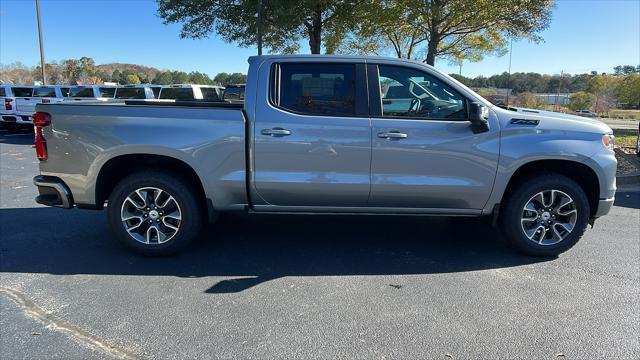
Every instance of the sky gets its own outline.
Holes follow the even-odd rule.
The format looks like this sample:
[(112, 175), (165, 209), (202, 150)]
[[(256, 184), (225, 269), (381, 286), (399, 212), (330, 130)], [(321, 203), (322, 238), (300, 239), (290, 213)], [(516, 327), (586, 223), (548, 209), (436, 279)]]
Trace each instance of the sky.
[[(214, 34), (207, 39), (197, 40), (179, 38), (180, 24), (164, 25), (157, 15), (157, 4), (150, 0), (41, 0), (41, 12), (46, 62), (90, 56), (99, 64), (115, 62), (139, 64), (164, 69), (204, 72), (212, 76), (220, 72), (246, 72), (248, 65), (246, 59), (257, 52), (255, 47), (241, 48), (232, 43), (226, 43)], [(537, 44), (526, 41), (513, 42), (511, 72), (567, 73), (610, 72), (615, 65), (640, 65), (640, 0), (558, 0), (553, 13), (550, 27), (541, 34), (545, 41)], [(39, 63), (39, 54), (35, 0), (0, 0), (0, 64), (20, 62), (31, 67)], [(487, 57), (479, 63), (463, 63), (462, 75), (473, 77), (480, 75), (488, 76), (509, 70), (509, 54), (501, 57)], [(457, 73), (461, 70), (444, 60), (438, 60), (435, 67), (448, 73)]]

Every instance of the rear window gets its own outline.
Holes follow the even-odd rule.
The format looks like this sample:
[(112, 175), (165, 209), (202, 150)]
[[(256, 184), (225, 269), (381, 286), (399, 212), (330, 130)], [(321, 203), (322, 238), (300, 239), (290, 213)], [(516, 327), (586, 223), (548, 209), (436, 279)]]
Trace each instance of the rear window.
[(0, 95), (1, 97), (5, 97), (6, 96), (6, 92), (4, 87), (0, 87)]
[(118, 88), (116, 92), (115, 98), (120, 99), (145, 99), (146, 97), (145, 92), (145, 88)]
[(107, 87), (99, 87), (100, 97), (109, 98), (113, 98), (115, 95), (116, 89), (114, 86), (113, 88)]
[(33, 96), (36, 97), (56, 97), (56, 95), (55, 88), (51, 87), (41, 87), (39, 88), (35, 88), (34, 91)]
[(204, 88), (206, 87), (200, 88), (204, 100), (209, 101), (217, 101), (221, 100), (220, 92), (218, 88)]
[(160, 94), (160, 99), (166, 99), (183, 100), (190, 101), (195, 100), (194, 97), (192, 88), (163, 88)]
[(70, 88), (68, 87), (61, 87), (60, 90), (63, 97), (67, 97), (69, 96)]
[(94, 97), (93, 88), (86, 88), (82, 87), (84, 88), (71, 88), (69, 92), (69, 96), (71, 97), (88, 98), (92, 98)]
[(12, 87), (13, 96), (16, 97), (31, 97), (33, 92), (33, 89), (31, 88), (17, 87)]

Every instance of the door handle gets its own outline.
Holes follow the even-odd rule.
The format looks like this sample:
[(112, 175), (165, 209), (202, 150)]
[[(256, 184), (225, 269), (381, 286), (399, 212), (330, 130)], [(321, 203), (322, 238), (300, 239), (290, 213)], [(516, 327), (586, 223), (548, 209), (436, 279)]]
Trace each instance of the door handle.
[(388, 139), (404, 139), (408, 137), (407, 133), (403, 133), (393, 130), (395, 131), (381, 132), (377, 134), (379, 138)]
[(287, 136), (291, 135), (291, 131), (287, 129), (277, 127), (270, 129), (262, 129), (260, 134), (275, 137)]

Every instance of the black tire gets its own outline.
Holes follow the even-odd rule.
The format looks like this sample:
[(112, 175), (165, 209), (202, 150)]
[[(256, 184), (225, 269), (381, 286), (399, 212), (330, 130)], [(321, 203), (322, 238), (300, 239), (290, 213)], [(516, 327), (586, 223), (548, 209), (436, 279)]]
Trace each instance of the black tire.
[[(584, 191), (574, 180), (558, 174), (550, 173), (532, 178), (515, 187), (507, 196), (506, 200), (501, 207), (500, 214), (500, 228), (506, 236), (508, 243), (525, 255), (549, 257), (558, 255), (566, 251), (575, 245), (585, 232), (590, 216), (590, 209), (588, 200)], [(559, 242), (555, 244), (542, 245), (529, 239), (523, 230), (522, 219), (524, 207), (535, 194), (547, 190), (559, 190), (570, 196), (574, 202), (577, 213), (575, 224), (571, 232)]]
[[(182, 249), (196, 238), (200, 233), (204, 220), (204, 211), (191, 187), (187, 181), (175, 175), (153, 170), (136, 172), (125, 178), (116, 185), (108, 200), (108, 219), (112, 232), (116, 239), (135, 252), (149, 256), (161, 256), (173, 254)], [(122, 207), (128, 196), (136, 190), (146, 187), (151, 187), (160, 189), (173, 197), (181, 212), (181, 218), (177, 232), (164, 243), (152, 243), (146, 244), (137, 240), (125, 230), (121, 216)]]

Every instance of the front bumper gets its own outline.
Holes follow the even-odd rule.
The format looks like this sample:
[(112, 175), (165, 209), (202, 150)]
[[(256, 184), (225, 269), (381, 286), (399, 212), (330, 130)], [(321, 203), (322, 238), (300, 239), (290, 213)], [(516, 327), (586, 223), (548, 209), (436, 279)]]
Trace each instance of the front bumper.
[(43, 205), (64, 208), (68, 209), (73, 207), (74, 203), (72, 195), (68, 187), (61, 179), (52, 176), (38, 175), (33, 178), (34, 183), (38, 189), (39, 194), (35, 199), (36, 202)]
[(598, 206), (596, 212), (593, 216), (593, 218), (597, 218), (608, 214), (613, 206), (614, 205), (615, 197), (611, 197), (613, 198), (604, 199), (600, 199), (598, 203)]

